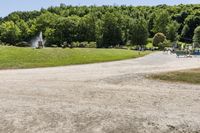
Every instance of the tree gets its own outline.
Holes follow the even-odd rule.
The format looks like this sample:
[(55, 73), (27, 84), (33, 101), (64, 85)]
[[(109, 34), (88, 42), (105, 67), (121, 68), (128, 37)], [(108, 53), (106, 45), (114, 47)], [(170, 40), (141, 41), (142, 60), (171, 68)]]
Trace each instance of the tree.
[(0, 25), (0, 40), (7, 43), (13, 44), (17, 43), (20, 39), (21, 31), (17, 25), (14, 25), (16, 24), (12, 21), (8, 21), (3, 23)]
[(153, 46), (157, 47), (162, 48), (162, 42), (163, 44), (166, 39), (166, 36), (162, 33), (156, 33), (153, 38)]
[(193, 41), (196, 46), (200, 46), (200, 26), (198, 26), (195, 30), (194, 32)]
[(200, 25), (200, 17), (197, 13), (196, 15), (190, 15), (186, 18), (184, 24), (185, 22), (185, 25), (182, 31), (182, 36), (184, 39), (184, 41), (189, 42), (191, 43), (192, 41), (192, 36), (193, 38), (195, 28)]
[(17, 12), (14, 12), (10, 14), (6, 17), (4, 19), (8, 21), (13, 21), (14, 23), (20, 20), (20, 18)]
[(96, 39), (97, 47), (100, 48), (103, 46), (102, 43), (103, 34), (102, 36), (103, 30), (103, 21), (99, 19), (96, 21), (95, 27), (96, 31), (95, 36), (96, 34)]
[(109, 13), (106, 13), (104, 17), (103, 30), (102, 42), (101, 47), (103, 47), (107, 48), (111, 46), (115, 46), (121, 44), (122, 42), (122, 33), (121, 28), (118, 22), (118, 18), (113, 14)]
[(132, 22), (132, 18), (126, 15), (122, 15), (121, 18), (121, 24), (120, 24), (122, 28), (121, 27), (122, 31), (122, 37), (123, 45), (127, 43), (128, 42), (130, 37), (129, 36), (130, 26)]
[(191, 42), (191, 38), (190, 40), (189, 35), (190, 37), (189, 33), (190, 29), (188, 25), (186, 24), (183, 28), (181, 34), (181, 40), (185, 41), (186, 42)]
[(185, 18), (187, 18), (188, 14), (188, 13), (184, 11), (179, 14), (174, 15), (173, 18), (175, 20), (179, 23), (184, 23)]
[(56, 44), (60, 44), (59, 45), (63, 43), (64, 42), (72, 43), (74, 41), (78, 41), (77, 37), (78, 31), (78, 26), (80, 19), (80, 17), (76, 16), (72, 16), (65, 18), (66, 17), (61, 17), (57, 20), (56, 21), (55, 29), (55, 33), (54, 37), (55, 35)]
[[(200, 25), (200, 20), (199, 5), (185, 5), (169, 6), (165, 5), (153, 6), (141, 6), (137, 7), (124, 5), (120, 6), (69, 6), (62, 4), (60, 6), (54, 7), (53, 6), (46, 9), (42, 9), (39, 11), (20, 11), (14, 12), (3, 18), (0, 18), (0, 26), (3, 23), (12, 21), (16, 27), (20, 29), (21, 35), (16, 38), (12, 39), (16, 41), (10, 41), (10, 39), (2, 39), (7, 43), (20, 41), (24, 40), (29, 41), (38, 34), (42, 31), (44, 33), (44, 37), (51, 47), (51, 43), (60, 45), (59, 44), (65, 41), (69, 43), (75, 41), (96, 41), (99, 47), (107, 47), (114, 46), (118, 44), (123, 45), (130, 41), (130, 24), (132, 23), (132, 19), (139, 19), (144, 18), (148, 24), (148, 30), (150, 37), (154, 37), (155, 33), (161, 32), (167, 35), (167, 39), (173, 40), (178, 35), (173, 33), (177, 29), (170, 24), (174, 21), (178, 22), (180, 26), (178, 33), (180, 37), (181, 41), (191, 43), (195, 28)], [(2, 36), (0, 38), (5, 38), (5, 33), (3, 30)]]
[(146, 45), (148, 37), (148, 33), (147, 22), (143, 19), (135, 19), (137, 20), (133, 20), (130, 27), (130, 39), (132, 43), (132, 44), (136, 45), (140, 45), (141, 46)]
[(34, 19), (27, 21), (27, 22), (29, 29), (29, 38), (26, 39), (31, 39), (35, 37), (40, 31), (37, 26), (37, 20), (35, 19)]
[(24, 41), (29, 41), (30, 39), (30, 30), (28, 24), (23, 20), (22, 19), (18, 20), (18, 22), (16, 24), (19, 28), (20, 29), (22, 34), (21, 35), (19, 40)]
[(0, 25), (2, 22), (3, 18), (1, 16), (0, 19)]
[(56, 14), (45, 11), (44, 12), (44, 13), (37, 17), (35, 25), (36, 25), (36, 28), (38, 33), (42, 31), (43, 32), (44, 32), (46, 28), (53, 27), (55, 26), (56, 22), (56, 20), (58, 20), (60, 16), (56, 15)]
[(153, 13), (150, 17), (148, 21), (148, 29), (150, 37), (153, 37), (154, 33), (153, 34), (154, 21), (155, 17), (155, 13)]
[(52, 44), (56, 44), (57, 42), (55, 31), (55, 29), (51, 28), (46, 28), (45, 32), (44, 33), (45, 38), (46, 40), (46, 44), (47, 46), (51, 46)]
[(92, 41), (96, 41), (96, 34), (94, 33), (96, 33), (95, 29), (96, 31), (95, 20), (95, 16), (91, 15), (93, 14), (88, 14), (90, 15), (87, 15), (81, 18), (78, 25), (78, 33), (79, 33), (77, 37), (78, 37), (78, 41), (82, 42), (85, 41), (91, 42)]
[(178, 23), (174, 21), (173, 21), (167, 25), (167, 39), (171, 41), (172, 42), (174, 42), (178, 40), (178, 30), (180, 25)]
[(160, 32), (166, 34), (167, 30), (167, 26), (169, 22), (170, 21), (168, 12), (167, 11), (163, 11), (159, 13), (158, 13), (155, 18), (154, 23), (154, 28), (153, 29), (154, 33)]
[[(180, 35), (182, 31), (184, 26), (184, 22), (188, 15), (189, 15), (188, 12), (184, 11), (180, 12), (182, 13), (174, 14), (176, 15), (172, 16), (172, 20), (176, 21), (180, 26), (179, 25), (178, 34)], [(181, 41), (182, 41), (182, 40), (180, 37)]]

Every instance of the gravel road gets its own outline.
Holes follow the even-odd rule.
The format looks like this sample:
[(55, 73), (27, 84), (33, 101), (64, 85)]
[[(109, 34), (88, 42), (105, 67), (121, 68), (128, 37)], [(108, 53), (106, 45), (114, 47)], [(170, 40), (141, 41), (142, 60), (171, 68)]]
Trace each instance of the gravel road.
[(144, 57), (135, 59), (105, 63), (92, 64), (49, 68), (25, 69), (13, 70), (0, 70), (0, 133), (170, 133), (193, 132), (200, 133), (200, 86), (196, 85), (156, 81), (146, 78), (149, 74), (154, 73), (194, 68), (200, 67), (200, 58), (176, 58), (175, 55), (170, 55), (157, 52)]

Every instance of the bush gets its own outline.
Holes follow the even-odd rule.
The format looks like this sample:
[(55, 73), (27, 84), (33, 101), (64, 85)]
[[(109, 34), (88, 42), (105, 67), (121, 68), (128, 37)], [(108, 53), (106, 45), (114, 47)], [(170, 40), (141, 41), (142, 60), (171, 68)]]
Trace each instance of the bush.
[(96, 42), (89, 42), (87, 46), (87, 48), (96, 48), (97, 46)]
[(166, 47), (171, 47), (171, 45), (170, 41), (166, 40), (164, 42), (160, 42), (158, 45), (158, 47), (161, 51), (162, 50)]
[(59, 46), (55, 44), (51, 44), (52, 49), (53, 48), (57, 48)]
[(67, 48), (68, 47), (72, 48), (70, 44), (69, 45), (67, 41), (65, 41), (65, 43), (64, 41), (62, 45), (61, 43), (61, 47), (63, 48)]
[(81, 48), (96, 48), (97, 46), (96, 42), (72, 42), (72, 47)]
[(148, 44), (146, 46), (147, 49), (152, 49), (153, 48), (153, 44), (150, 42), (148, 42)]
[(20, 42), (15, 45), (18, 47), (30, 47), (32, 45), (30, 43), (23, 41), (24, 42)]
[(9, 44), (4, 42), (0, 42), (0, 46), (12, 46)]
[[(159, 49), (161, 49), (164, 48), (164, 45), (168, 42), (165, 42), (166, 41), (166, 36), (163, 33), (158, 33), (154, 35), (154, 37), (153, 37), (153, 46), (155, 46), (155, 47), (159, 47)], [(165, 43), (164, 43), (165, 42)]]
[(78, 47), (82, 48), (86, 48), (86, 47), (88, 43), (89, 42), (80, 42)]
[(153, 38), (148, 38), (147, 41), (147, 45), (149, 43), (153, 43)]
[(120, 49), (124, 48), (123, 47), (122, 45), (117, 45), (113, 48)]
[(71, 43), (72, 47), (79, 47), (79, 42), (73, 42)]

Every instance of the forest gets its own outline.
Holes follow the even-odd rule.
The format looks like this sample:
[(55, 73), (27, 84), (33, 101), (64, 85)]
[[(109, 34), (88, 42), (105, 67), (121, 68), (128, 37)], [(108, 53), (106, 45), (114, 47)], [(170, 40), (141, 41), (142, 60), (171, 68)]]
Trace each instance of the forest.
[(24, 12), (20, 11), (14, 12), (3, 18), (0, 18), (0, 40), (1, 44), (7, 44), (16, 46), (19, 42), (29, 42), (41, 32), (42, 32), (46, 41), (46, 46), (60, 46), (64, 43), (78, 45), (82, 42), (86, 42), (92, 45), (91, 47), (105, 48), (118, 46), (119, 45), (146, 45), (148, 38), (153, 38), (156, 34), (165, 36), (169, 43), (177, 41), (188, 43), (192, 43), (195, 29), (200, 25), (200, 4), (192, 5), (182, 5), (170, 6), (166, 5), (150, 6), (110, 6), (69, 6), (61, 3), (60, 6), (54, 7), (50, 7), (46, 9), (42, 9), (39, 11), (28, 11)]

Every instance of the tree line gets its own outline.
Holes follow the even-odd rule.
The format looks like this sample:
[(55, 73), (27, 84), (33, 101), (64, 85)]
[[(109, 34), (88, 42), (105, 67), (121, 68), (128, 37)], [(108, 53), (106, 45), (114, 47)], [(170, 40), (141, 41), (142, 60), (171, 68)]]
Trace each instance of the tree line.
[(25, 41), (28, 42), (42, 31), (48, 47), (54, 45), (61, 46), (65, 42), (70, 44), (74, 42), (96, 42), (98, 47), (110, 47), (118, 45), (125, 45), (129, 43), (133, 45), (146, 45), (148, 38), (153, 38), (157, 32), (165, 35), (167, 39), (173, 42), (179, 40), (183, 42), (191, 43), (193, 38), (195, 29), (200, 25), (200, 4), (192, 5), (185, 5), (169, 6), (165, 5), (151, 6), (136, 6), (138, 7), (130, 6), (69, 6), (62, 4), (57, 7), (50, 7), (46, 9), (42, 9), (39, 11), (19, 12), (14, 12), (3, 18), (0, 18), (0, 41), (8, 44), (15, 45), (19, 42)]

